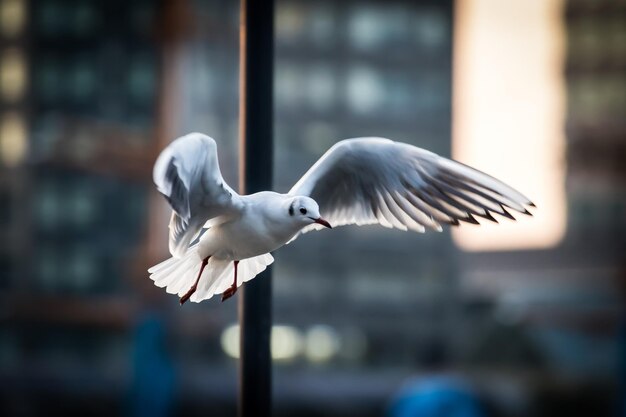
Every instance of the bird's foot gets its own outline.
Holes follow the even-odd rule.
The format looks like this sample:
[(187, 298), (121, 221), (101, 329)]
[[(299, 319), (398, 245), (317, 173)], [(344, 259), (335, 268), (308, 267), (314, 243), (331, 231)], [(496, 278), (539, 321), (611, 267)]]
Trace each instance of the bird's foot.
[(223, 292), (221, 300), (223, 302), (230, 298), (231, 297), (235, 294), (237, 290), (237, 286), (235, 285), (230, 286), (227, 290)]
[(181, 307), (186, 301), (188, 301), (191, 296), (195, 293), (197, 287), (195, 286), (197, 285), (193, 285), (188, 292), (181, 297), (179, 302), (180, 302)]

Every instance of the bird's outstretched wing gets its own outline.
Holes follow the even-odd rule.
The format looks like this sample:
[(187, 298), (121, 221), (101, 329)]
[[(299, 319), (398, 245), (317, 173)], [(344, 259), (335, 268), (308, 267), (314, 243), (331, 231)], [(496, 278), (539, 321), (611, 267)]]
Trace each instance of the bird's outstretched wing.
[[(414, 146), (381, 138), (358, 138), (340, 141), (329, 149), (290, 190), (288, 194), (311, 196), (319, 205), (321, 214), (333, 227), (351, 224), (379, 224), (386, 227), (423, 232), (428, 228), (441, 231), (441, 224), (457, 225), (461, 222), (478, 224), (476, 217), (481, 217), (497, 223), (493, 213), (514, 220), (508, 209), (530, 215), (525, 206), (535, 206), (529, 199), (511, 187), (496, 179), (475, 169)], [(323, 228), (316, 224), (306, 227), (303, 232)]]
[(178, 257), (183, 255), (204, 224), (210, 220), (219, 224), (219, 219), (225, 219), (238, 214), (241, 207), (240, 196), (227, 185), (223, 179), (219, 168), (216, 145), (214, 139), (199, 133), (191, 133), (175, 140), (164, 149), (156, 160), (153, 171), (153, 179), (159, 192), (163, 194), (173, 209), (170, 225), (169, 249), (173, 256)]

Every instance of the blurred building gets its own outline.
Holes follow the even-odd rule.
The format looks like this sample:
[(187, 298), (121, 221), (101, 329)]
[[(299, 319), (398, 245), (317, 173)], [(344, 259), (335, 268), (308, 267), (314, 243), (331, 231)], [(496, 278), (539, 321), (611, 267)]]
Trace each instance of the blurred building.
[(111, 413), (125, 394), (121, 381), (125, 378), (128, 353), (127, 329), (131, 324), (129, 296), (129, 271), (145, 232), (148, 190), (146, 186), (154, 138), (158, 92), (160, 48), (155, 39), (155, 21), (159, 8), (158, 2), (33, 1), (9, 0), (0, 2), (2, 115), (0, 156), (3, 234), (0, 245), (2, 300), (1, 352), (2, 374), (2, 415), (31, 415), (86, 409), (93, 399), (102, 413)]
[[(180, 415), (233, 415), (236, 396), (236, 303), (212, 300), (179, 308), (177, 299), (153, 288), (144, 270), (168, 256), (165, 241), (168, 210), (151, 185), (151, 166), (159, 149), (174, 137), (190, 131), (202, 131), (217, 139), (223, 176), (234, 187), (237, 183), (238, 3), (211, 0), (141, 1), (0, 0), (0, 313), (0, 413), (4, 415), (75, 414), (106, 415), (147, 413), (136, 401), (145, 386), (172, 392), (160, 409)], [(626, 200), (624, 191), (625, 13), (624, 2), (569, 0), (562, 6), (567, 45), (564, 73), (566, 94), (567, 234), (556, 247), (548, 249), (464, 253), (455, 246), (449, 232), (420, 235), (372, 228), (342, 228), (329, 233), (309, 234), (277, 252), (274, 272), (275, 415), (380, 415), (405, 379), (422, 373), (432, 357), (432, 346), (441, 346), (443, 369), (463, 374), (483, 396), (495, 416), (549, 416), (566, 409), (569, 415), (610, 415), (617, 403), (618, 325), (623, 306)], [(457, 9), (453, 1), (382, 2), (285, 0), (277, 3), (275, 79), (275, 189), (283, 193), (338, 139), (362, 136), (385, 136), (450, 156), (451, 146), (453, 44)]]

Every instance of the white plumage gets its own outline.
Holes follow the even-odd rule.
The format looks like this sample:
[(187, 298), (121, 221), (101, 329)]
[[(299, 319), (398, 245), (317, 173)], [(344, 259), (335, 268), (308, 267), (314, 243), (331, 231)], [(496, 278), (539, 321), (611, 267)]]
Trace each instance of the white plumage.
[[(189, 289), (200, 270), (202, 259), (198, 252), (197, 244), (192, 246), (182, 258), (171, 258), (149, 269), (150, 276), (157, 287), (166, 287), (166, 292), (182, 297)], [(190, 301), (197, 302), (210, 298), (215, 294), (220, 294), (227, 290), (231, 283), (234, 272), (234, 263), (230, 260), (219, 260), (215, 258), (211, 258), (204, 272), (197, 289), (190, 297)], [(239, 264), (237, 286), (248, 281), (267, 268), (274, 260), (271, 254), (267, 253), (262, 255), (242, 260)]]
[(169, 227), (170, 231), (169, 249), (173, 256), (180, 257), (185, 253), (190, 243), (198, 234), (207, 220), (224, 221), (239, 214), (242, 206), (239, 195), (232, 190), (223, 180), (219, 167), (215, 140), (196, 132), (177, 139), (164, 149), (158, 157), (153, 170), (153, 179), (159, 192), (163, 194), (173, 209)]
[[(224, 294), (223, 299), (230, 297), (241, 283), (250, 280), (274, 261), (270, 252), (293, 240), (301, 233), (329, 226), (377, 224), (387, 227), (423, 232), (427, 229), (442, 231), (442, 224), (457, 225), (461, 222), (479, 224), (475, 216), (496, 222), (494, 213), (514, 220), (508, 209), (530, 215), (525, 206), (535, 206), (529, 199), (508, 185), (482, 172), (414, 146), (381, 138), (361, 138), (344, 140), (337, 143), (320, 158), (287, 194), (263, 192), (241, 197), (225, 183), (220, 173), (215, 140), (199, 133), (192, 133), (174, 141), (158, 156), (153, 173), (154, 182), (173, 208), (170, 224), (170, 251), (173, 257), (149, 269), (151, 279), (160, 287), (165, 287), (167, 292), (181, 296), (181, 303), (188, 299), (198, 302), (217, 294)], [(190, 246), (203, 227), (207, 229), (198, 242)], [(235, 269), (238, 277), (234, 283)]]

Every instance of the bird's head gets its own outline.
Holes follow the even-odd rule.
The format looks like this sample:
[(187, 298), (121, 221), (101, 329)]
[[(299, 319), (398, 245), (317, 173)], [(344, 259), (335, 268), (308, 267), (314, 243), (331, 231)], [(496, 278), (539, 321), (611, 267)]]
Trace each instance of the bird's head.
[(328, 228), (333, 228), (326, 220), (321, 217), (318, 204), (312, 198), (304, 196), (298, 196), (300, 197), (295, 197), (289, 201), (287, 208), (288, 216), (304, 226), (315, 223), (320, 224)]

